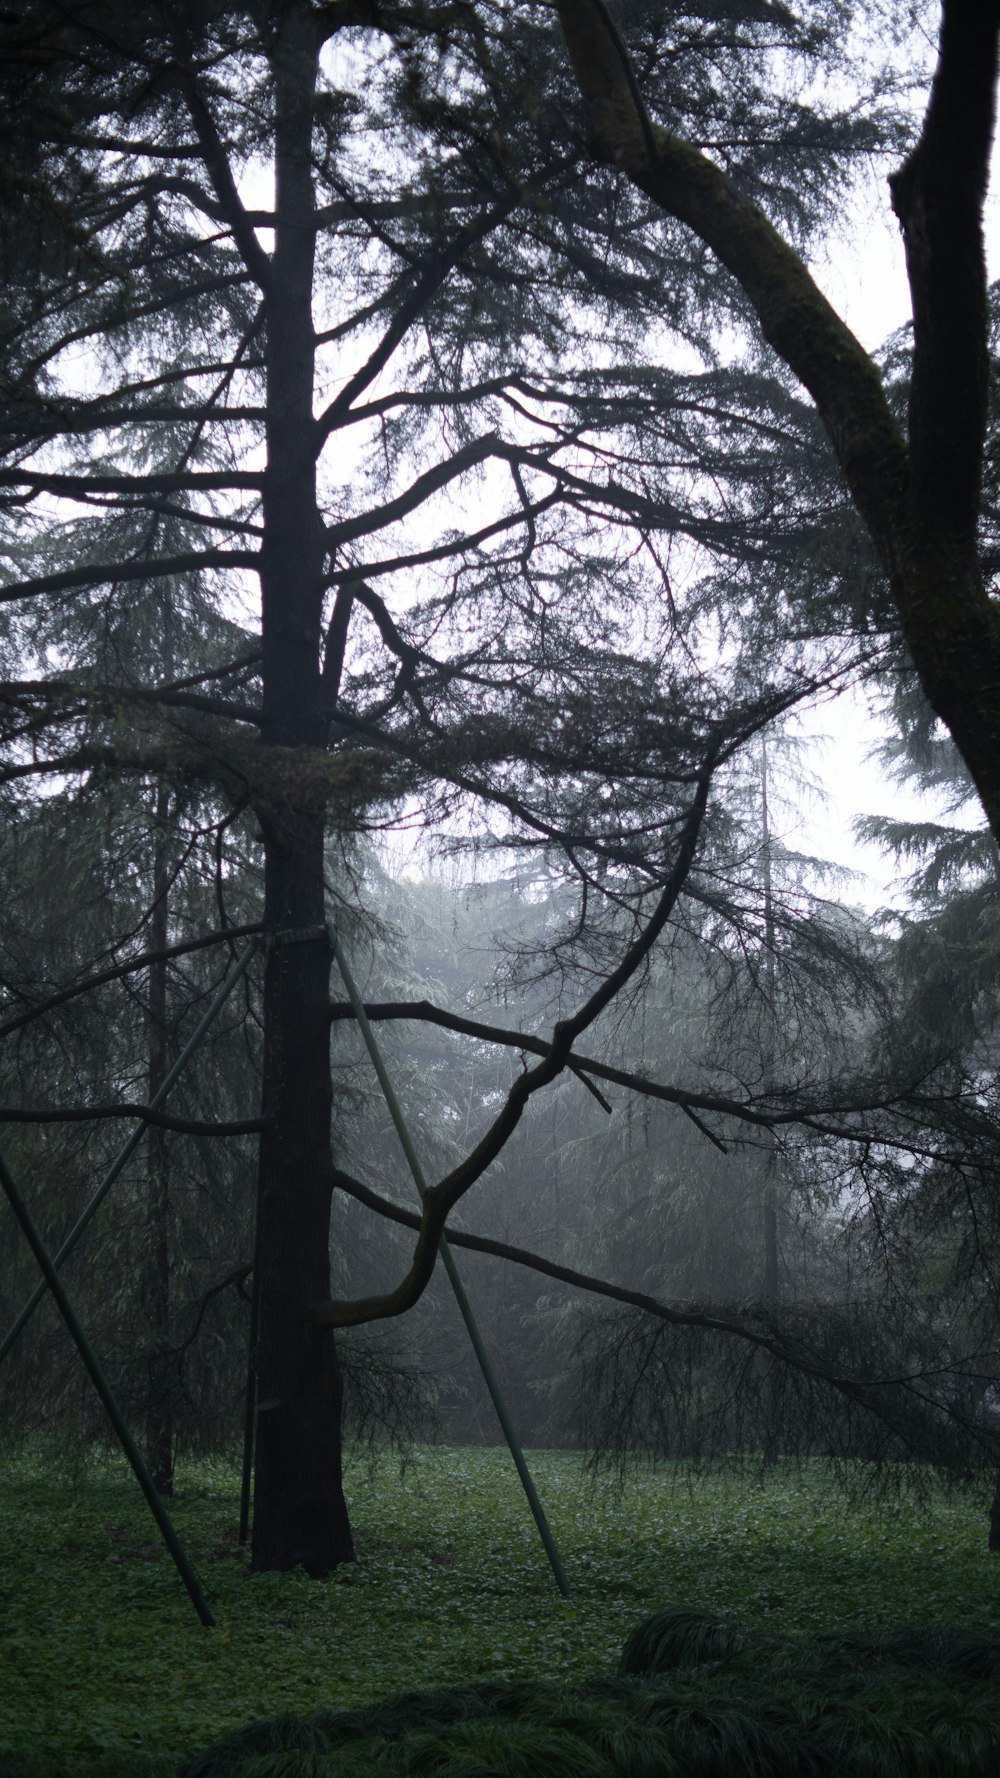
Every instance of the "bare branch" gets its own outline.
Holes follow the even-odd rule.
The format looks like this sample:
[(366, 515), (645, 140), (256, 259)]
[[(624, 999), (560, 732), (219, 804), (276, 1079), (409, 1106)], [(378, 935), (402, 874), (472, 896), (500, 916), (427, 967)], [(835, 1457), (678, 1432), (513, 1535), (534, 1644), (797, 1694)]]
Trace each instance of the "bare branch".
[(114, 1103), (87, 1107), (28, 1109), (5, 1107), (0, 1109), (0, 1123), (35, 1124), (75, 1123), (108, 1120), (137, 1119), (154, 1126), (200, 1137), (227, 1137), (258, 1134), (267, 1126), (261, 1118), (219, 1123), (176, 1118), (143, 1104)]
[(10, 1018), (0, 1024), (0, 1039), (46, 1015), (56, 1008), (106, 983), (145, 969), (151, 965), (262, 932), (262, 927), (259, 923), (235, 925), (222, 930), (156, 950), (144, 951), (122, 963), (93, 974)]
[(259, 555), (257, 551), (209, 550), (176, 556), (92, 564), (37, 577), (0, 587), (0, 604), (44, 594), (66, 592), (104, 584), (120, 584), (131, 581), (172, 577), (189, 573), (237, 568), (259, 571)]
[(174, 19), (174, 40), (177, 58), (174, 71), (182, 87), (201, 150), (204, 164), (215, 191), (219, 206), (248, 271), (265, 296), (271, 285), (271, 262), (258, 240), (238, 192), (226, 147), (205, 100), (192, 61), (186, 35), (176, 13)]
[(263, 472), (168, 472), (134, 476), (107, 474), (72, 475), (63, 473), (35, 472), (18, 467), (0, 470), (0, 487), (22, 487), (55, 495), (71, 497), (82, 494), (112, 493), (137, 496), (154, 493), (259, 490), (263, 485)]
[(712, 779), (722, 748), (717, 742), (705, 760), (680, 839), (672, 871), (649, 920), (615, 968), (571, 1018), (559, 1022), (540, 1062), (515, 1080), (498, 1115), (465, 1160), (426, 1193), (416, 1251), (409, 1273), (395, 1290), (383, 1296), (329, 1305), (315, 1316), (315, 1325), (325, 1327), (350, 1326), (403, 1313), (419, 1299), (432, 1273), (440, 1239), (448, 1214), (499, 1154), (517, 1126), (532, 1096), (570, 1065), (573, 1043), (604, 1009), (637, 970), (667, 923), (693, 863)]
[[(923, 1405), (948, 1413), (947, 1403), (931, 1402), (920, 1386), (932, 1377), (947, 1373), (954, 1367), (947, 1361), (931, 1372), (923, 1368), (893, 1374), (856, 1376), (823, 1363), (800, 1346), (792, 1346), (778, 1328), (768, 1328), (701, 1305), (669, 1305), (649, 1295), (570, 1268), (522, 1248), (448, 1227), (442, 1230), (451, 1246), (486, 1254), (526, 1268), (587, 1293), (604, 1297), (641, 1311), (661, 1323), (721, 1334), (771, 1354), (794, 1370), (825, 1383), (850, 1399), (877, 1413), (877, 1392), (901, 1388), (916, 1395)], [(386, 1219), (415, 1230), (421, 1227), (420, 1215), (392, 1202), (337, 1168), (332, 1174), (334, 1186)]]

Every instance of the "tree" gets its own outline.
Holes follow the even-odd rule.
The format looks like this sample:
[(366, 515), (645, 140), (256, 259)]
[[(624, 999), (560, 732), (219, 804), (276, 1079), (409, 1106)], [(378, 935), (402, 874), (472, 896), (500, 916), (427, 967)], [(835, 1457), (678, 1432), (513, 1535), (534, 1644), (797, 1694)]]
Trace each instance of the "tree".
[(853, 500), (867, 527), (890, 585), (902, 633), (927, 699), (955, 738), (995, 833), (1000, 838), (1000, 618), (984, 581), (978, 537), (989, 384), (987, 298), (982, 216), (993, 133), (1000, 9), (992, 0), (942, 0), (938, 63), (919, 141), (891, 179), (892, 205), (903, 233), (913, 308), (914, 332), (907, 435), (904, 439), (876, 367), (822, 296), (795, 252), (746, 193), (697, 147), (651, 120), (629, 50), (600, 0), (561, 0), (559, 14), (585, 106), (590, 149), (600, 161), (620, 169), (657, 207), (687, 225), (735, 278), (748, 298), (766, 341), (809, 391), (821, 416)]
[[(570, 1067), (601, 1091), (577, 1044), (638, 981), (688, 895), (744, 933), (760, 920), (719, 887), (737, 852), (728, 798), (741, 749), (808, 691), (848, 670), (840, 640), (800, 647), (776, 624), (774, 669), (762, 677), (754, 623), (727, 631), (709, 594), (712, 571), (775, 585), (844, 540), (823, 504), (831, 463), (811, 411), (777, 379), (715, 363), (711, 326), (729, 297), (699, 246), (672, 260), (666, 320), (694, 358), (694, 369), (653, 368), (665, 318), (662, 249), (645, 238), (646, 203), (588, 178), (553, 37), (533, 13), (484, 5), (455, 15), (310, 4), (106, 7), (35, 0), (16, 24), (18, 54), (40, 58), (64, 101), (44, 123), (44, 151), (86, 203), (91, 257), (21, 273), (8, 316), (2, 488), (10, 522), (3, 735), (6, 794), (26, 797), (37, 780), (128, 776), (201, 791), (222, 813), (251, 812), (260, 832), (265, 948), (258, 1215), (258, 1422), (254, 1566), (323, 1572), (353, 1553), (339, 1470), (341, 1379), (330, 1331), (402, 1313), (425, 1289), (445, 1220), (503, 1151), (533, 1097)], [(353, 1184), (332, 1162), (328, 916), (342, 899), (333, 864), (407, 803), (472, 826), (479, 841), (558, 861), (575, 890), (573, 918), (549, 936), (564, 995), (553, 1035), (500, 1034), (537, 1062), (520, 1073), (428, 1196), (412, 1267), (396, 1289), (331, 1303), (329, 1237), (332, 1188)], [(754, 186), (802, 240), (858, 153), (898, 127), (876, 94), (820, 119), (774, 103), (758, 73), (775, 48), (811, 66), (839, 55), (847, 8), (806, 25), (762, 7), (717, 36), (684, 29), (655, 49), (679, 106), (710, 120), (724, 84), (748, 148), (762, 110), (767, 147)], [(99, 684), (33, 642), (23, 611), (54, 628), (65, 601), (194, 574), (221, 601), (245, 602), (259, 583), (260, 642), (167, 679)], [(811, 1117), (801, 1093), (702, 1093), (666, 1087), (671, 1103), (764, 1126)], [(847, 590), (867, 566), (857, 540), (829, 571)], [(813, 1123), (856, 1142), (856, 1099)], [(123, 513), (142, 544), (122, 546), (109, 521)], [(789, 436), (806, 459), (802, 479), (789, 476)], [(678, 599), (675, 581), (691, 578), (706, 596)], [(274, 203), (255, 204), (272, 168)], [(170, 541), (179, 521), (197, 541)]]

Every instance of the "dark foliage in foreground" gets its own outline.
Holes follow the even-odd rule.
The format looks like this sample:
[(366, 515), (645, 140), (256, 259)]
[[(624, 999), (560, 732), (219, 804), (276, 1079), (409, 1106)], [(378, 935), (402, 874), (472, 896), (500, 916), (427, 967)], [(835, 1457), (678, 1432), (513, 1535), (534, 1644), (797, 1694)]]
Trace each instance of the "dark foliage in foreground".
[[(901, 1625), (888, 1630), (783, 1636), (729, 1622), (704, 1612), (668, 1606), (639, 1625), (626, 1642), (617, 1674), (572, 1686), (539, 1680), (488, 1680), (389, 1697), (365, 1708), (280, 1716), (252, 1723), (203, 1750), (181, 1775), (168, 1759), (119, 1753), (86, 1768), (86, 1778), (379, 1778), (649, 1778), (920, 1778), (984, 1778), (1000, 1769), (1000, 1630), (981, 1632), (931, 1625)], [(8, 1765), (0, 1757), (0, 1778), (76, 1778), (69, 1769), (31, 1760)]]
[(1000, 1631), (985, 1634), (931, 1626), (903, 1626), (884, 1632), (786, 1638), (740, 1627), (703, 1613), (668, 1607), (639, 1626), (625, 1645), (618, 1675), (568, 1688), (540, 1681), (485, 1681), (469, 1687), (410, 1693), (361, 1709), (254, 1723), (198, 1755), (185, 1778), (358, 1778), (375, 1773), (447, 1774), (447, 1778), (723, 1778), (821, 1778), (907, 1774), (909, 1778), (950, 1778), (996, 1770), (1000, 1755), (1000, 1705), (990, 1691), (1000, 1670)]

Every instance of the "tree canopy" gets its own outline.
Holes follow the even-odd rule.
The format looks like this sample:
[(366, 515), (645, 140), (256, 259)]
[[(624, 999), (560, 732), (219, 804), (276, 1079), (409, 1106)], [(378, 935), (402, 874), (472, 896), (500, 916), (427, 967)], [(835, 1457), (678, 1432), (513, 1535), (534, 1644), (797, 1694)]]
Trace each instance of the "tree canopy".
[[(264, 963), (248, 1003), (241, 1062), (228, 1064), (208, 1116), (157, 1113), (155, 1128), (182, 1138), (260, 1139), (254, 1192), (246, 1158), (206, 1165), (201, 1189), (241, 1202), (236, 1227), (256, 1222), (253, 1274), (258, 1429), (254, 1564), (322, 1572), (352, 1553), (338, 1459), (343, 1380), (331, 1333), (409, 1310), (428, 1285), (444, 1225), (508, 1148), (535, 1097), (567, 1073), (606, 1112), (612, 1088), (675, 1108), (716, 1154), (745, 1131), (852, 1172), (870, 1207), (904, 1191), (907, 1155), (969, 1192), (993, 1166), (993, 1106), (968, 1068), (944, 1078), (941, 1046), (888, 1044), (898, 1011), (871, 938), (805, 888), (805, 866), (779, 871), (758, 788), (761, 737), (805, 699), (908, 652), (925, 694), (951, 730), (995, 827), (999, 813), (994, 616), (976, 549), (988, 372), (981, 221), (997, 24), (994, 6), (945, 5), (940, 61), (923, 130), (892, 186), (908, 244), (916, 317), (905, 429), (895, 388), (820, 297), (799, 256), (833, 218), (863, 158), (908, 151), (903, 84), (869, 7), (634, 7), (615, 24), (598, 0), (559, 8), (568, 56), (547, 8), (317, 5), (30, 5), (0, 21), (12, 143), (0, 426), (4, 553), (0, 773), (18, 880), (47, 887), (4, 921), (7, 1123), (100, 1124), (138, 1105), (135, 1035), (80, 1059), (108, 993), (146, 984), (138, 1024), (147, 1101), (186, 1017), (182, 995), (210, 993), (238, 932), (261, 931)], [(372, 841), (398, 823), (551, 880), (542, 926), (500, 968), (548, 983), (547, 1028), (509, 1029), (468, 1009), (391, 1000), (381, 1010), (521, 1054), (522, 1070), (477, 1104), (466, 1142), (444, 1146), (410, 1261), (390, 1284), (330, 1286), (330, 1216), (337, 1187), (389, 1216), (400, 1209), (344, 1166), (330, 1072), (330, 921), (358, 936), (374, 930), (363, 884)], [(900, 1345), (847, 1364), (842, 1326), (719, 1301), (680, 1305), (615, 1285), (610, 1291), (658, 1322), (739, 1339), (879, 1415)], [(715, 1079), (616, 1053), (616, 1029), (675, 953), (716, 998), (728, 1044)], [(173, 1146), (151, 1143), (147, 1189), (151, 1373), (168, 1347)], [(951, 1376), (919, 1347), (891, 1403), (918, 1401), (921, 1431), (957, 1414)], [(46, 862), (69, 835), (80, 879), (49, 899)], [(58, 1030), (66, 1068), (27, 1071)], [(994, 1448), (975, 1406), (962, 1419), (969, 1447)], [(883, 1415), (904, 1449), (920, 1443), (895, 1405)], [(830, 995), (855, 1042), (835, 1043)]]

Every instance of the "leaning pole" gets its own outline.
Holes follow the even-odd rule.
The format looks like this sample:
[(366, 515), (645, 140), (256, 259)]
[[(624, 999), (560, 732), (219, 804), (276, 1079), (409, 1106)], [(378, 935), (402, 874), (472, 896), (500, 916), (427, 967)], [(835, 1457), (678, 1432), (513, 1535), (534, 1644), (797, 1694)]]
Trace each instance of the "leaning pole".
[[(570, 1589), (561, 1560), (491, 1362), (446, 1237), (442, 1234), (439, 1244), (440, 1255), (469, 1335), (477, 1359), (558, 1587), (564, 1598), (569, 1598)], [(367, 1048), (392, 1120), (421, 1201), (427, 1190), (426, 1180), (406, 1121), (335, 927), (328, 927), (332, 950), (345, 986), (352, 1009)]]
[(98, 1357), (78, 1318), (53, 1259), (46, 1248), (25, 1201), (5, 1161), (0, 1155), (0, 1185), (3, 1189), (97, 1392), (107, 1412), (119, 1442), (145, 1497), (200, 1620), (206, 1627), (213, 1627), (215, 1621), (206, 1601), (197, 1576), (183, 1548), (142, 1456), (127, 1424)]

